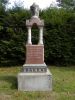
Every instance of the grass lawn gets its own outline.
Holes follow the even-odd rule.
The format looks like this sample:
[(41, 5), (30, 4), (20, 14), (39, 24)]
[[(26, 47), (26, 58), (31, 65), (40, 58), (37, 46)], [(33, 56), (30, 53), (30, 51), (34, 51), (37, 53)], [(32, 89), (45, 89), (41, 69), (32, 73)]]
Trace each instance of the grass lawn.
[(0, 100), (75, 100), (75, 66), (73, 67), (59, 67), (51, 66), (50, 69), (53, 75), (53, 91), (51, 92), (22, 92), (17, 90), (17, 75), (21, 70), (22, 67), (8, 67), (6, 68), (0, 67)]

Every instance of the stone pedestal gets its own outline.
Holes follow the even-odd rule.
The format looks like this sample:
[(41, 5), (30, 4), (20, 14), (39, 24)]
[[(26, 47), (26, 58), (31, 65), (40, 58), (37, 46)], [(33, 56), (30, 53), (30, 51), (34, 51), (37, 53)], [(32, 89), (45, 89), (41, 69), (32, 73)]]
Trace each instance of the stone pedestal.
[(51, 91), (52, 89), (52, 75), (48, 69), (47, 68), (47, 72), (43, 73), (26, 73), (22, 72), (24, 73), (19, 73), (18, 76), (18, 90), (23, 91)]

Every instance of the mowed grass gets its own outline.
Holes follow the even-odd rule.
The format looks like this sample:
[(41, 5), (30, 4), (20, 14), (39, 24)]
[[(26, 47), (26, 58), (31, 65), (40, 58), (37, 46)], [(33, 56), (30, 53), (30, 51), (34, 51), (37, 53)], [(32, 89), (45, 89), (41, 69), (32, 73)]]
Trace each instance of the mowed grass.
[(53, 91), (51, 92), (26, 92), (18, 91), (17, 88), (17, 74), (21, 71), (22, 67), (18, 66), (19, 67), (4, 67), (6, 68), (0, 67), (0, 100), (75, 100), (75, 66), (71, 67), (60, 67), (50, 66), (49, 68), (53, 76)]

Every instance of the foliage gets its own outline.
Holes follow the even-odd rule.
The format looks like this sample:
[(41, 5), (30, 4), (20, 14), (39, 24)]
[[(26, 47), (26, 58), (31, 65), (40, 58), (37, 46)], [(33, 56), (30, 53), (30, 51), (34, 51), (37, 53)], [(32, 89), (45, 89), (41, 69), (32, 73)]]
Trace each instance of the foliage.
[(59, 6), (69, 9), (75, 9), (75, 0), (56, 0), (59, 2), (58, 5)]
[(46, 24), (44, 32), (45, 48), (45, 53), (46, 57), (45, 55), (46, 58), (45, 58), (47, 62), (52, 62), (53, 65), (53, 63), (56, 64), (65, 64), (63, 65), (71, 64), (75, 63), (75, 55), (74, 50), (72, 53), (72, 49), (75, 50), (74, 45), (75, 41), (74, 43), (75, 33), (74, 35), (75, 31), (75, 13), (71, 10), (68, 11), (64, 9), (49, 9), (51, 8), (47, 9), (47, 10), (42, 12), (42, 18), (45, 19), (45, 26)]
[[(41, 19), (44, 19), (45, 23), (44, 31), (44, 35), (45, 51), (45, 59), (46, 63), (55, 64), (61, 64), (66, 65), (71, 64), (75, 64), (75, 11), (72, 9), (66, 9), (60, 8), (62, 9), (54, 8), (50, 8), (40, 11), (40, 15)], [(29, 19), (31, 15), (29, 11), (29, 10), (22, 8), (24, 7), (19, 7), (17, 6), (12, 9), (6, 10), (4, 8), (4, 10), (0, 8), (0, 65), (11, 65), (11, 64), (15, 65), (19, 64), (23, 64), (25, 59), (25, 46), (27, 39), (27, 29), (25, 25), (26, 19)], [(32, 34), (32, 41), (35, 45), (37, 42), (39, 37), (38, 36), (38, 31), (37, 29), (33, 27)]]
[[(0, 63), (5, 65), (7, 64), (11, 65), (9, 64), (19, 64), (17, 63), (22, 64), (20, 63), (24, 62), (24, 54), (25, 52), (24, 47), (27, 36), (26, 35), (28, 34), (24, 34), (27, 32), (25, 25), (25, 19), (27, 19), (29, 15), (29, 12), (27, 10), (19, 9), (15, 8), (15, 9), (7, 11), (6, 13), (5, 11), (6, 15), (2, 15), (5, 17), (3, 18), (1, 18), (2, 24), (1, 22), (0, 29), (0, 57), (1, 55), (0, 59)], [(13, 60), (14, 58), (14, 62)]]

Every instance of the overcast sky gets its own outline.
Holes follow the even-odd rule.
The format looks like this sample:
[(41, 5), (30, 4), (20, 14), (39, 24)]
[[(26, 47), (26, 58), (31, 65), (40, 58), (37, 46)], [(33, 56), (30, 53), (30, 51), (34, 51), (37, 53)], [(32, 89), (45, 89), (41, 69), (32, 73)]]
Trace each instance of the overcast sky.
[(30, 7), (34, 2), (39, 5), (41, 9), (47, 8), (48, 7), (52, 4), (55, 5), (57, 3), (55, 2), (56, 0), (9, 0), (10, 4), (9, 3), (9, 7), (12, 7), (13, 6), (15, 1), (16, 1), (17, 4), (18, 2), (23, 6), (25, 7), (23, 8), (28, 8), (29, 10)]

